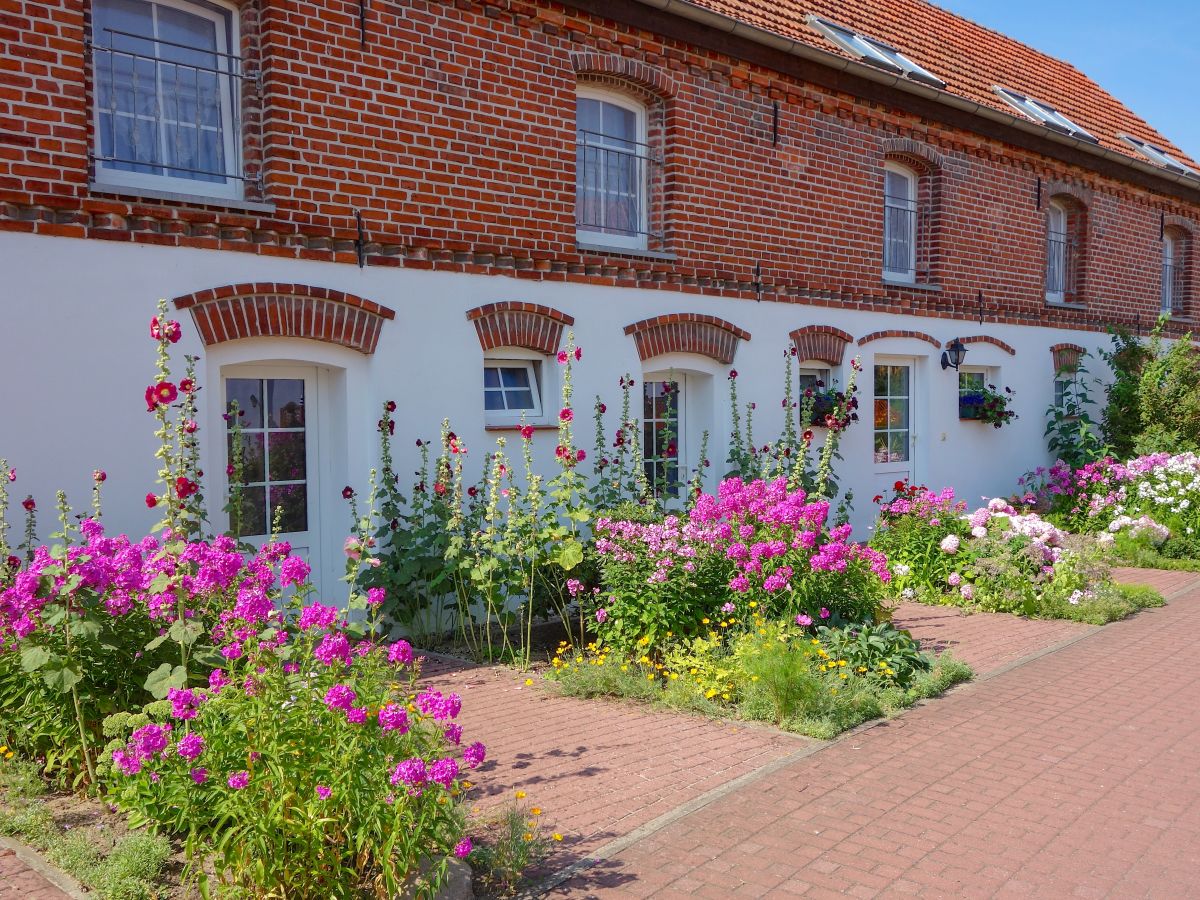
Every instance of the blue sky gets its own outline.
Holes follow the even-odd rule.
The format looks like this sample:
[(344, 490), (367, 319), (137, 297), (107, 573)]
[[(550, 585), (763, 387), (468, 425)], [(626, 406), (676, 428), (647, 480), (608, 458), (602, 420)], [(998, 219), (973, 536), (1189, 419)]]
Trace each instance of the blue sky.
[(1200, 2), (1190, 0), (1142, 0), (1138, 3), (1092, 0), (933, 0), (936, 4), (1017, 39), (1048, 54), (1070, 61), (1195, 159), (1200, 159)]

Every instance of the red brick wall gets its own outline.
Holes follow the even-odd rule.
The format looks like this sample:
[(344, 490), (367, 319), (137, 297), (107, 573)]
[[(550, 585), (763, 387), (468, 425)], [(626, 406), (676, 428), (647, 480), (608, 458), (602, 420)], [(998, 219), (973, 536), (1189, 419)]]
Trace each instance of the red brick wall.
[[(761, 261), (764, 299), (931, 315), (975, 316), (981, 290), (988, 320), (1098, 328), (1103, 320), (1152, 322), (1158, 306), (1161, 216), (1200, 222), (1200, 207), (1091, 174), (1005, 145), (821, 90), (745, 64), (577, 14), (544, 0), (414, 0), (400, 4), (368, 4), (368, 46), (361, 49), (357, 0), (263, 0), (243, 11), (243, 51), (249, 71), (261, 67), (263, 88), (244, 97), (248, 158), (255, 165), (261, 146), (264, 198), (276, 205), (273, 214), (87, 194), (87, 148), (91, 130), (85, 60), (86, 0), (0, 0), (0, 229), (356, 262), (354, 210), (364, 215), (369, 264), (486, 272), (753, 297), (753, 266)], [(661, 107), (665, 240), (671, 259), (579, 253), (574, 240), (574, 91), (581, 59), (609, 84), (624, 71)], [(886, 286), (880, 280), (882, 162), (910, 141), (929, 148), (936, 167), (936, 292)], [(1046, 310), (1043, 292), (1045, 202), (1037, 206), (1038, 180), (1078, 186), (1088, 197), (1086, 311)], [(779, 144), (772, 143), (772, 105), (780, 102)]]

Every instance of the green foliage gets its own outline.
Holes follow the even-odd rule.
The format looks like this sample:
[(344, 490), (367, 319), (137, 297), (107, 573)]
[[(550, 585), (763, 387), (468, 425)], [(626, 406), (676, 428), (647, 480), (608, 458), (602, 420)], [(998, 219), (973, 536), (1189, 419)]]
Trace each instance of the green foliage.
[(1134, 450), (1140, 454), (1159, 452), (1180, 453), (1200, 449), (1200, 355), (1192, 345), (1190, 333), (1175, 341), (1165, 353), (1161, 349), (1161, 322), (1152, 334), (1145, 352), (1146, 358), (1138, 381), (1137, 396), (1141, 418), (1141, 430), (1134, 442)]
[(1043, 617), (1067, 619), (1095, 625), (1101, 625), (1122, 619), (1142, 609), (1160, 607), (1164, 602), (1162, 596), (1151, 587), (1108, 583), (1099, 586), (1091, 591), (1091, 595), (1072, 604), (1070, 599), (1059, 594), (1053, 594), (1043, 598), (1039, 612)]
[(896, 629), (891, 622), (881, 622), (874, 625), (838, 628), (818, 627), (817, 635), (832, 657), (846, 660), (855, 671), (862, 669), (874, 677), (885, 677), (901, 687), (907, 686), (917, 673), (931, 669), (932, 658), (921, 652), (919, 646), (908, 631)]
[[(1047, 409), (1047, 422), (1044, 434), (1050, 453), (1075, 469), (1088, 463), (1103, 458), (1108, 451), (1099, 426), (1091, 417), (1092, 402), (1089, 390), (1086, 367), (1082, 359), (1068, 380), (1061, 405), (1051, 404)], [(1062, 376), (1068, 373), (1057, 373)]]
[(503, 809), (495, 821), (481, 823), (488, 831), (488, 839), (476, 846), (472, 854), (473, 868), (478, 872), (480, 881), (492, 896), (509, 897), (516, 894), (527, 871), (548, 856), (551, 841), (545, 836), (538, 809), (515, 800)]
[(588, 697), (622, 697), (712, 716), (737, 716), (744, 719), (770, 722), (785, 729), (825, 739), (875, 716), (889, 715), (971, 676), (970, 668), (944, 655), (935, 661), (922, 654), (913, 639), (889, 626), (838, 629), (820, 628), (816, 637), (808, 630), (754, 616), (746, 623), (714, 632), (708, 636), (676, 641), (665, 649), (660, 663), (645, 655), (635, 658), (593, 647), (583, 651), (564, 646), (555, 657), (551, 676), (565, 695)]
[(1104, 412), (1102, 430), (1103, 439), (1117, 458), (1126, 459), (1135, 455), (1135, 443), (1142, 429), (1139, 389), (1142, 373), (1150, 355), (1139, 339), (1123, 328), (1112, 328), (1111, 332), (1112, 350), (1101, 350), (1100, 354), (1109, 367), (1112, 377), (1105, 390), (1107, 401)]

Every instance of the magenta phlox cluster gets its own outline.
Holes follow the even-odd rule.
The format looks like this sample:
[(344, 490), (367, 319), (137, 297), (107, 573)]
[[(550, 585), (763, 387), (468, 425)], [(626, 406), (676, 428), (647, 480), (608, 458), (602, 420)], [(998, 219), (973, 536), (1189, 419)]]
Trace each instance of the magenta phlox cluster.
[(415, 704), (420, 712), (438, 722), (444, 722), (456, 718), (461, 710), (461, 698), (456, 694), (443, 695), (440, 691), (428, 690), (416, 695)]

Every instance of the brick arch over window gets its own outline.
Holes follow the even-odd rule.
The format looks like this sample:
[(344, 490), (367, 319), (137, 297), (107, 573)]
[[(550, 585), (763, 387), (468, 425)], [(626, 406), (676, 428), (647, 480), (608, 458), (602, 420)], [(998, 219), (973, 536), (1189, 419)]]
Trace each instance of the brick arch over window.
[(997, 338), (987, 335), (975, 335), (971, 336), (964, 336), (957, 338), (962, 344), (981, 343), (987, 343), (996, 346), (1008, 354), (1013, 356), (1017, 355), (1015, 349), (1007, 343)]
[(799, 360), (817, 360), (836, 366), (842, 364), (846, 346), (854, 341), (851, 334), (831, 326), (819, 325), (810, 325), (795, 330), (790, 333)]
[(474, 323), (481, 346), (484, 352), (500, 347), (518, 347), (549, 355), (555, 353), (559, 348), (563, 328), (574, 325), (574, 318), (553, 308), (530, 303), (505, 301), (485, 305), (469, 310), (466, 314), (467, 319)]
[(937, 150), (930, 146), (911, 139), (888, 139), (883, 142), (884, 158), (904, 163), (924, 174), (929, 174), (941, 170), (944, 164), (944, 158)]
[(700, 354), (727, 365), (733, 362), (739, 341), (750, 341), (750, 333), (722, 319), (701, 314), (680, 313), (660, 316), (636, 322), (625, 327), (624, 333), (634, 338), (640, 359), (644, 361), (664, 354), (678, 352)]
[(1078, 345), (1067, 343), (1062, 343), (1051, 346), (1051, 350), (1055, 373), (1074, 373), (1078, 368), (1082, 358), (1086, 352), (1085, 348)]
[(582, 78), (605, 82), (612, 81), (635, 85), (652, 94), (664, 99), (676, 96), (678, 87), (674, 79), (663, 71), (638, 60), (615, 54), (588, 51), (571, 53), (571, 62), (575, 73)]
[(206, 346), (240, 339), (260, 337), (292, 337), (312, 339), (350, 348), (369, 355), (375, 351), (384, 321), (395, 319), (395, 311), (372, 301), (336, 290), (296, 284), (270, 283), (247, 283), (216, 288), (174, 298), (173, 303), (178, 310), (190, 310), (195, 326)]
[(857, 344), (861, 346), (874, 341), (889, 338), (910, 338), (924, 341), (939, 349), (943, 345), (929, 334), (923, 332), (907, 330), (886, 330), (871, 333), (858, 339)]

